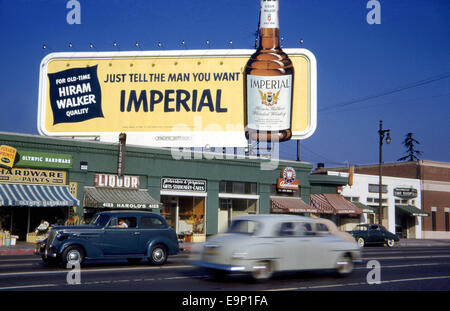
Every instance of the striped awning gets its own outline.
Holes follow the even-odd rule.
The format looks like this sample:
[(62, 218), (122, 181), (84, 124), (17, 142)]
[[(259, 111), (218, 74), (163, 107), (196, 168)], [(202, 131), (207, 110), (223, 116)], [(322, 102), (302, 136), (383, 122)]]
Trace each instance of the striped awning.
[(91, 187), (84, 187), (84, 195), (83, 206), (86, 207), (96, 208), (133, 209), (154, 209), (161, 208), (161, 204), (150, 195), (147, 189), (140, 189), (136, 190), (128, 189), (111, 188)]
[(319, 213), (332, 214), (362, 214), (362, 209), (356, 206), (347, 200), (339, 194), (311, 194), (310, 197), (311, 206), (317, 208)]
[(0, 183), (0, 206), (20, 206), (43, 207), (66, 206), (75, 206), (79, 205), (79, 201), (71, 195), (67, 186), (44, 185), (26, 184), (19, 184)]
[(270, 197), (271, 203), (271, 212), (274, 213), (292, 214), (301, 213), (317, 213), (316, 209), (306, 204), (301, 198), (291, 197)]

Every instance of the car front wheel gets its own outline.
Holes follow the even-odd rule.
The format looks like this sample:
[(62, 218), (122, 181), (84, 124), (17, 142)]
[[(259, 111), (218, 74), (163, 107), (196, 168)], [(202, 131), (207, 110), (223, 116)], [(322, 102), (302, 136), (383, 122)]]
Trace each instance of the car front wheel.
[(150, 258), (149, 256), (148, 260), (152, 265), (162, 265), (166, 262), (168, 255), (168, 253), (166, 247), (163, 245), (158, 244), (153, 247), (150, 253)]
[(257, 262), (253, 265), (251, 275), (254, 280), (261, 281), (265, 280), (270, 279), (273, 273), (273, 264), (269, 261), (260, 261), (258, 262)]
[(81, 265), (84, 259), (84, 252), (82, 248), (78, 246), (69, 246), (69, 247), (65, 249), (62, 255), (62, 262), (65, 268), (69, 269), (73, 268), (69, 265), (71, 264), (77, 264)]

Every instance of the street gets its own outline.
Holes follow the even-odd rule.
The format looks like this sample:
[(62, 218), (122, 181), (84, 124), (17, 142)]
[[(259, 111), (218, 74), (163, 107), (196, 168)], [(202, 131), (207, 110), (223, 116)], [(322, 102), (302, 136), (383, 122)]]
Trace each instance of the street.
[[(381, 247), (367, 247), (363, 249), (363, 262), (356, 265), (353, 273), (350, 277), (338, 278), (328, 272), (300, 272), (275, 274), (271, 280), (264, 282), (253, 282), (247, 275), (237, 274), (218, 280), (210, 278), (205, 271), (189, 264), (189, 254), (183, 253), (170, 257), (166, 265), (159, 267), (151, 266), (145, 261), (132, 265), (124, 260), (110, 261), (86, 261), (77, 275), (77, 270), (69, 270), (44, 266), (40, 257), (30, 255), (0, 256), (0, 291), (67, 291), (73, 290), (90, 291), (197, 291), (431, 291), (448, 291), (450, 287), (450, 247), (446, 246), (398, 246), (393, 248)], [(369, 261), (378, 265), (366, 267)]]

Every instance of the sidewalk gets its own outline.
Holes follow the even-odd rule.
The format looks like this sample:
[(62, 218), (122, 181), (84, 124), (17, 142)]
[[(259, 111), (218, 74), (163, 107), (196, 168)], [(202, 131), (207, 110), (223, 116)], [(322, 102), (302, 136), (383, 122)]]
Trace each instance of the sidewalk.
[[(33, 255), (35, 248), (35, 244), (21, 241), (18, 241), (15, 246), (0, 246), (0, 256), (9, 255)], [(396, 246), (399, 247), (424, 246), (446, 246), (450, 247), (450, 239), (444, 239), (440, 240), (436, 239), (401, 239)], [(180, 243), (180, 249), (182, 249), (182, 253), (189, 253), (198, 243)]]

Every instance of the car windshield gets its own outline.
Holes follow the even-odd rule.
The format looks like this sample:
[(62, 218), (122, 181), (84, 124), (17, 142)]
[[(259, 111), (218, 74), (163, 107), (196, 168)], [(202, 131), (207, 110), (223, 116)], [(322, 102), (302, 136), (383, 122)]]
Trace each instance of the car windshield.
[(92, 219), (89, 224), (92, 225), (103, 227), (107, 224), (110, 217), (108, 215), (102, 214), (96, 214)]
[(229, 233), (233, 233), (246, 234), (252, 235), (256, 233), (259, 227), (259, 226), (258, 222), (249, 220), (236, 220), (232, 222), (228, 231)]

